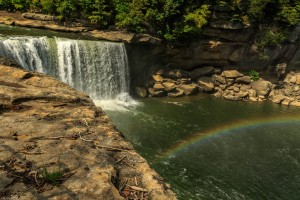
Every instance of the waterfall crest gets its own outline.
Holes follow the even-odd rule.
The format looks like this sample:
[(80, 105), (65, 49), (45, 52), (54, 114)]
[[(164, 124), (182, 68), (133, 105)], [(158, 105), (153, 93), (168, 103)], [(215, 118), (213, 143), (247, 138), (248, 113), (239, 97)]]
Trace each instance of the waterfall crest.
[(59, 79), (64, 82), (76, 88), (89, 94), (94, 100), (101, 99), (115, 99), (119, 94), (129, 93), (129, 73), (127, 56), (124, 44), (120, 43), (105, 42), (99, 41), (75, 40), (60, 38), (34, 37), (11, 37), (9, 38), (0, 38), (0, 56), (12, 58), (21, 64), (25, 69), (45, 73)]

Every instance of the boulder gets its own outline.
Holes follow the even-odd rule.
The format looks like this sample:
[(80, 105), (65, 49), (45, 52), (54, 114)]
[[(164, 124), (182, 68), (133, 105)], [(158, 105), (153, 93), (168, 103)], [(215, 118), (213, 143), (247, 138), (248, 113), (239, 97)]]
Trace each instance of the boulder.
[(184, 78), (188, 78), (189, 76), (187, 72), (177, 69), (173, 69), (175, 70), (170, 70), (165, 73), (165, 76), (168, 78), (175, 79)]
[(213, 92), (214, 90), (214, 85), (212, 79), (208, 77), (202, 77), (198, 79), (198, 84), (203, 91), (206, 92)]
[(248, 76), (244, 76), (242, 77), (238, 77), (236, 80), (237, 83), (250, 84), (251, 82), (251, 78)]
[(198, 68), (190, 72), (189, 71), (189, 75), (192, 79), (196, 79), (203, 76), (210, 75), (213, 73), (214, 73), (214, 68), (211, 66), (207, 66), (209, 67)]
[(228, 87), (227, 86), (222, 84), (218, 86), (220, 87), (218, 88), (222, 88), (220, 89), (224, 90)]
[(251, 101), (254, 101), (255, 102), (259, 100), (255, 97), (249, 97), (250, 102)]
[(170, 91), (167, 95), (170, 97), (180, 97), (184, 95), (184, 90), (177, 88), (175, 91), (171, 92)]
[(181, 78), (177, 80), (179, 84), (188, 84), (192, 83), (192, 82), (191, 78)]
[(287, 99), (284, 100), (280, 103), (283, 105), (289, 106), (291, 101)]
[(248, 94), (249, 92), (249, 97), (256, 97), (257, 95), (257, 94), (256, 90), (252, 89), (249, 89)]
[(213, 81), (215, 85), (220, 85), (221, 84), (225, 85), (226, 83), (226, 79), (223, 77), (219, 75), (214, 74), (212, 77), (212, 81)]
[(251, 87), (248, 85), (241, 85), (240, 88), (241, 91), (248, 91), (248, 93)]
[(136, 87), (136, 89), (135, 90), (138, 97), (143, 98), (147, 97), (147, 90), (145, 88), (141, 87)]
[(271, 82), (260, 79), (260, 80), (252, 82), (251, 85), (252, 89), (256, 90), (257, 94), (260, 95), (264, 95), (264, 96), (268, 95), (272, 88), (272, 86), (273, 86)]
[(290, 102), (291, 107), (292, 106), (295, 106), (300, 107), (300, 102), (298, 101), (294, 101)]
[(237, 93), (240, 92), (240, 88), (235, 86), (233, 89), (233, 91)]
[(153, 75), (152, 77), (154, 81), (158, 82), (162, 82), (164, 79), (162, 76), (157, 74), (158, 75)]
[(284, 83), (291, 84), (296, 84), (297, 80), (296, 76), (290, 73), (288, 74), (287, 75), (285, 79), (284, 78)]
[(222, 72), (222, 76), (226, 77), (227, 78), (231, 78), (233, 79), (236, 78), (245, 76), (236, 70), (226, 70)]
[(155, 90), (154, 88), (148, 88), (148, 93), (149, 91), (150, 96), (155, 97), (159, 97), (164, 96), (164, 91)]
[(163, 91), (164, 90), (164, 86), (160, 83), (155, 83), (153, 87), (155, 90), (159, 91)]
[(240, 92), (235, 95), (240, 99), (243, 99), (249, 96), (249, 93), (247, 92)]
[(226, 81), (226, 85), (229, 86), (233, 84), (234, 82), (235, 84), (235, 79), (229, 78), (227, 78)]
[(286, 99), (286, 96), (282, 95), (275, 95), (271, 97), (270, 100), (274, 103), (280, 104), (282, 101)]
[(223, 93), (223, 91), (219, 88), (218, 87), (217, 92), (216, 92), (212, 95), (219, 98), (222, 97)]
[(239, 99), (237, 96), (230, 94), (222, 96), (224, 97), (224, 99), (235, 101), (238, 101)]
[(165, 91), (167, 91), (168, 92), (173, 90), (173, 88), (174, 90), (176, 86), (175, 83), (171, 82), (163, 82), (162, 85), (164, 87)]
[(185, 85), (180, 85), (179, 88), (184, 91), (184, 94), (189, 95), (191, 95), (197, 93), (199, 91), (198, 86), (197, 84), (183, 84)]

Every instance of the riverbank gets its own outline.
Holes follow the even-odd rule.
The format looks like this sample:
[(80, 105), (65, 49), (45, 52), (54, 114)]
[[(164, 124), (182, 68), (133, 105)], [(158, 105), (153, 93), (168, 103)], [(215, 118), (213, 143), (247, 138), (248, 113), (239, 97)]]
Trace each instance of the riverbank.
[[(208, 67), (199, 68), (192, 71), (187, 71), (176, 69), (163, 69), (159, 70), (153, 74), (151, 80), (146, 84), (146, 88), (140, 87), (135, 88), (138, 96), (143, 98), (148, 96), (157, 97), (162, 97), (166, 96), (171, 97), (177, 97), (193, 95), (200, 93), (209, 93), (216, 97), (234, 101), (262, 101), (269, 100), (275, 103), (290, 106), (300, 106), (300, 73), (290, 72), (286, 75), (283, 71), (283, 81), (277, 81), (276, 72), (269, 72), (268, 80), (259, 77), (259, 73), (252, 70), (246, 74), (235, 70), (223, 70), (219, 68), (215, 68), (211, 66), (206, 66)], [(277, 65), (277, 68), (284, 67), (285, 71), (286, 64)]]
[(128, 197), (142, 199), (177, 199), (169, 187), (156, 172), (152, 170), (144, 159), (136, 153), (131, 144), (125, 140), (123, 134), (118, 131), (104, 112), (95, 106), (91, 99), (85, 94), (77, 91), (69, 86), (46, 75), (35, 72), (30, 72), (8, 66), (0, 65), (0, 121), (2, 125), (2, 131), (0, 143), (0, 173), (1, 177), (0, 188), (0, 198), (38, 199), (42, 198), (63, 199), (121, 199)]

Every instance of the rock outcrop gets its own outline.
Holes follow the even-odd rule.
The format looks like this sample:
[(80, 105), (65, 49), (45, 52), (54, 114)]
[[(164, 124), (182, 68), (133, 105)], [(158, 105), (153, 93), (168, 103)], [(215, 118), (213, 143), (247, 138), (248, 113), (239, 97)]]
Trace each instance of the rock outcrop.
[(122, 42), (126, 43), (135, 44), (159, 45), (163, 42), (161, 39), (151, 36), (147, 34), (136, 34), (124, 31), (114, 30), (98, 30), (94, 27), (80, 23), (76, 23), (70, 22), (60, 23), (57, 18), (53, 16), (33, 13), (23, 13), (22, 15), (17, 13), (11, 13), (3, 11), (0, 11), (0, 24), (11, 25), (23, 27), (37, 28), (41, 29), (45, 29), (62, 32), (67, 32), (80, 34), (85, 37), (95, 39), (102, 40), (106, 40), (114, 42)]
[(290, 106), (288, 105), (295, 106), (300, 106), (300, 73), (291, 72), (285, 77), (284, 82), (279, 85), (272, 90), (269, 95), (270, 100), (275, 103)]
[[(220, 97), (229, 100), (237, 101), (241, 100), (260, 101), (270, 99), (272, 102), (285, 105), (300, 106), (300, 73), (289, 72), (280, 86), (275, 84), (261, 78), (255, 81), (250, 79), (252, 78), (236, 70), (223, 70), (209, 66), (202, 69), (193, 70), (189, 72), (177, 69), (169, 69), (159, 70), (153, 74), (152, 79), (148, 83), (148, 95), (155, 97), (169, 96), (170, 97), (180, 97), (186, 95), (192, 95), (200, 92), (213, 94), (216, 97)], [(145, 98), (145, 93), (141, 96)]]
[(145, 160), (135, 152), (131, 144), (125, 140), (123, 135), (118, 131), (104, 112), (95, 106), (91, 99), (85, 94), (77, 91), (63, 83), (40, 73), (25, 71), (21, 69), (0, 65), (0, 122), (1, 126), (0, 143), (0, 199), (115, 199), (163, 199), (168, 200), (176, 198), (172, 192), (159, 175), (151, 169)]

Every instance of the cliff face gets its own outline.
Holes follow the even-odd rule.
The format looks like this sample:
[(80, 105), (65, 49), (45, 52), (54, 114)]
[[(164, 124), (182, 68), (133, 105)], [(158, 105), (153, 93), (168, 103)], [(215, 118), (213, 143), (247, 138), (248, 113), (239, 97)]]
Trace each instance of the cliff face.
[(207, 66), (212, 66), (225, 69), (234, 69), (242, 71), (246, 71), (255, 70), (259, 71), (270, 70), (274, 71), (276, 65), (280, 63), (287, 63), (287, 71), (299, 70), (300, 64), (300, 24), (296, 27), (287, 35), (287, 39), (283, 45), (274, 48), (266, 49), (264, 53), (265, 59), (263, 59), (254, 40), (259, 36), (260, 32), (264, 27), (246, 26), (239, 22), (231, 22), (229, 14), (227, 10), (216, 9), (213, 14), (208, 24), (203, 30), (201, 38), (195, 42), (189, 43), (177, 43), (172, 46), (164, 45), (145, 45), (127, 44), (129, 59), (132, 70), (131, 73), (137, 85), (142, 85), (142, 80), (158, 69), (169, 67), (186, 70), (191, 70)]
[(122, 199), (126, 197), (142, 199), (177, 199), (173, 193), (156, 172), (152, 170), (144, 159), (134, 151), (133, 147), (115, 127), (107, 116), (101, 109), (96, 107), (88, 96), (46, 75), (6, 66), (0, 64), (0, 122), (1, 126), (0, 143), (0, 198), (38, 199), (42, 198), (57, 199)]

